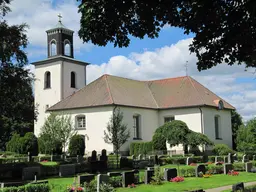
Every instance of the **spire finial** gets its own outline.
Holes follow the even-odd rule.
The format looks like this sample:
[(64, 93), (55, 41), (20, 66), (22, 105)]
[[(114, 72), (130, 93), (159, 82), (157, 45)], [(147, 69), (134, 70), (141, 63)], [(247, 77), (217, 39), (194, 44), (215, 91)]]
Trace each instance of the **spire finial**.
[(60, 12), (57, 16), (59, 17), (59, 22), (61, 23), (62, 14), (61, 16)]
[(186, 71), (186, 76), (188, 76), (188, 62), (187, 60), (185, 65)]

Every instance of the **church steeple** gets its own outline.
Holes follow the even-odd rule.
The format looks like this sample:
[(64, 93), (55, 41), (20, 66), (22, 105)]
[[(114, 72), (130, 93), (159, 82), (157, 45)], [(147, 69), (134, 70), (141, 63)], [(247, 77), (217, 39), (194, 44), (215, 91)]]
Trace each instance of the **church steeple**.
[(53, 28), (46, 31), (47, 35), (47, 44), (48, 54), (48, 58), (56, 56), (64, 56), (74, 58), (73, 41), (73, 33), (75, 32), (67, 28), (62, 24), (61, 20), (62, 16), (59, 14), (58, 13), (59, 20), (56, 26)]

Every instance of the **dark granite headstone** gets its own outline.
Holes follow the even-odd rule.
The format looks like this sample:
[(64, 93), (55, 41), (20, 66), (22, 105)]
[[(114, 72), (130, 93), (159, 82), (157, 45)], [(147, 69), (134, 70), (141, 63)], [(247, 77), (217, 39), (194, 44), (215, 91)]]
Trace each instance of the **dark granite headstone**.
[(135, 183), (134, 171), (131, 171), (127, 172), (123, 172), (122, 175), (122, 185), (123, 187), (127, 187), (127, 186), (132, 184)]
[(206, 171), (206, 169), (205, 165), (200, 164), (202, 165), (197, 165), (197, 167), (195, 169), (195, 173), (196, 177), (198, 177), (200, 172), (202, 172), (204, 175)]
[(224, 174), (229, 174), (227, 173), (233, 169), (233, 168), (232, 164), (227, 164), (229, 163), (225, 164), (224, 165)]
[(187, 165), (191, 165), (189, 164), (193, 163), (193, 158), (189, 157), (187, 157), (186, 162)]
[(145, 170), (145, 175), (144, 176), (145, 180), (145, 184), (150, 184), (151, 180), (152, 182), (152, 178), (154, 175), (154, 170)]
[(246, 172), (251, 172), (253, 167), (253, 164), (251, 162), (247, 162), (246, 164), (245, 162), (245, 168)]
[(22, 175), (22, 180), (34, 180), (35, 178), (35, 174), (38, 180), (38, 178), (39, 178), (41, 174), (41, 170), (40, 167), (25, 167), (27, 168), (23, 168)]
[(83, 185), (85, 182), (88, 183), (93, 180), (94, 180), (95, 176), (94, 174), (90, 174), (86, 175), (81, 175), (77, 176), (77, 179), (78, 185)]
[(177, 177), (177, 169), (175, 168), (170, 168), (172, 169), (165, 168), (164, 173), (164, 177), (165, 181), (169, 181), (173, 178)]
[(75, 175), (75, 164), (65, 164), (67, 165), (63, 164), (65, 165), (60, 165), (59, 168), (59, 175), (60, 177), (71, 176)]
[(230, 163), (233, 164), (234, 163), (234, 159), (231, 153), (229, 153), (228, 156), (228, 161), (229, 165)]
[(97, 192), (100, 192), (100, 185), (103, 183), (108, 183), (109, 181), (109, 176), (104, 174), (99, 174), (97, 177)]
[(242, 182), (240, 183), (234, 184), (232, 187), (232, 192), (240, 191), (244, 191), (244, 183)]
[(203, 155), (202, 158), (203, 163), (207, 163), (209, 160), (209, 159), (208, 155)]
[(155, 160), (155, 164), (158, 165), (159, 165), (159, 159), (157, 155), (155, 155), (155, 159), (153, 160)]

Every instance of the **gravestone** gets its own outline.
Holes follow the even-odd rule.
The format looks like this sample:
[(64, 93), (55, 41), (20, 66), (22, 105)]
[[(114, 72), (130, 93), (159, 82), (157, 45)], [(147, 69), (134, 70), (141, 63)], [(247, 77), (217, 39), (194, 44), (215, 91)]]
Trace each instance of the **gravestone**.
[(22, 180), (33, 180), (35, 179), (35, 175), (37, 179), (39, 178), (41, 174), (41, 170), (40, 167), (26, 167), (22, 169)]
[(228, 163), (231, 164), (229, 163), (233, 164), (234, 162), (234, 161), (233, 157), (231, 153), (228, 153)]
[(120, 172), (109, 172), (106, 174), (110, 177), (113, 177), (122, 176), (122, 173)]
[(253, 167), (253, 164), (251, 162), (247, 162), (246, 164), (245, 162), (245, 168), (246, 172), (251, 172)]
[(225, 164), (224, 165), (224, 174), (229, 174), (227, 173), (233, 169), (233, 168), (232, 164), (227, 164), (229, 163)]
[(195, 173), (196, 177), (198, 177), (200, 172), (202, 172), (204, 175), (206, 171), (206, 169), (205, 165), (200, 164), (202, 165), (197, 165), (197, 167), (195, 169)]
[(91, 159), (89, 160), (93, 161), (97, 161), (97, 152), (94, 150), (93, 150), (91, 155)]
[(63, 164), (65, 165), (60, 165), (59, 168), (59, 175), (60, 177), (71, 176), (75, 175), (75, 164), (65, 164), (67, 165)]
[(253, 156), (252, 160), (255, 161), (256, 161), (256, 155), (253, 155)]
[(215, 156), (215, 163), (222, 161), (221, 157), (217, 156)]
[(193, 159), (191, 157), (187, 157), (186, 162), (187, 165), (191, 165), (189, 164), (193, 163)]
[(134, 171), (126, 171), (128, 172), (123, 172), (122, 175), (122, 185), (123, 187), (127, 187), (127, 186), (132, 184), (135, 183)]
[(139, 154), (138, 156), (138, 160), (142, 160), (142, 154)]
[(244, 163), (248, 162), (248, 159), (246, 154), (244, 155), (243, 155), (242, 159), (242, 163)]
[(93, 179), (94, 181), (95, 175), (93, 174), (89, 174), (87, 175), (81, 175), (77, 176), (77, 181), (79, 186), (83, 185), (85, 182), (88, 183), (92, 181)]
[(203, 155), (202, 158), (203, 163), (207, 163), (209, 160), (209, 159), (208, 155)]
[(91, 173), (93, 173), (97, 172), (98, 168), (97, 153), (95, 150), (93, 150), (91, 156), (89, 160), (88, 158), (89, 164), (89, 165)]
[(245, 183), (242, 182), (232, 185), (232, 192), (240, 191), (244, 191), (244, 184)]
[(136, 159), (134, 155), (132, 155), (131, 158), (133, 160), (135, 160)]
[(109, 181), (109, 176), (104, 174), (101, 174), (97, 175), (97, 192), (100, 192), (100, 185), (103, 183), (108, 183)]
[(32, 162), (32, 155), (29, 151), (28, 154), (28, 159), (27, 160), (28, 162)]
[(177, 169), (175, 168), (170, 168), (172, 169), (165, 168), (164, 171), (164, 177), (165, 181), (169, 181), (174, 178), (177, 177)]
[(101, 165), (103, 170), (107, 170), (107, 166), (108, 158), (106, 149), (103, 149), (101, 153), (100, 160)]
[(224, 156), (224, 163), (228, 163), (228, 156)]
[(145, 170), (145, 175), (144, 176), (145, 180), (145, 184), (150, 184), (151, 180), (152, 182), (152, 178), (154, 175), (154, 170)]
[(154, 167), (147, 167), (147, 170), (154, 170)]
[(51, 163), (53, 160), (53, 155), (51, 155), (50, 157)]
[(159, 165), (159, 159), (157, 155), (156, 154), (154, 160), (155, 162), (154, 161), (155, 165)]

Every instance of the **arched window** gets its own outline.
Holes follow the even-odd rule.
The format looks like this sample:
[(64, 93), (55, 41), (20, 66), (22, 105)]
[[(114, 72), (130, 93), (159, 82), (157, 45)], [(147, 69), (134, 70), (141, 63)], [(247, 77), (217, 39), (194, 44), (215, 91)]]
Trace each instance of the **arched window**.
[(219, 115), (215, 115), (214, 119), (215, 129), (215, 139), (221, 139), (221, 129), (220, 120), (220, 116)]
[(50, 43), (50, 56), (58, 55), (57, 54), (57, 45), (56, 40), (53, 39)]
[(71, 49), (70, 42), (67, 40), (65, 40), (64, 43), (64, 55), (71, 56)]
[(134, 135), (134, 139), (141, 139), (141, 116), (139, 114), (135, 114), (134, 116), (133, 114), (133, 121)]
[(76, 76), (75, 72), (72, 71), (71, 74), (71, 86), (72, 88), (76, 88)]
[(51, 74), (48, 70), (46, 73), (45, 71), (45, 86), (43, 87), (47, 88), (50, 88), (51, 86)]

